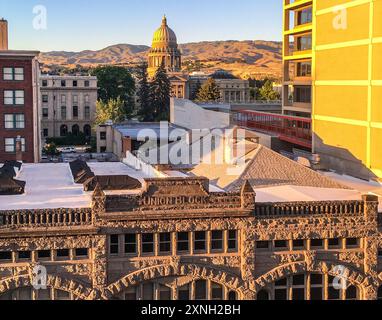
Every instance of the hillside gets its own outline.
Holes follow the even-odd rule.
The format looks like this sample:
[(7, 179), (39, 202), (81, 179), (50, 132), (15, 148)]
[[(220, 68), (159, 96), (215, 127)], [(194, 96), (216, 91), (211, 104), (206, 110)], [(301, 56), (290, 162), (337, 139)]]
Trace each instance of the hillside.
[[(243, 78), (272, 76), (277, 78), (281, 77), (282, 45), (280, 42), (261, 41), (215, 41), (213, 42), (204, 42), (181, 44), (180, 48), (183, 54), (183, 69), (189, 71), (211, 71), (219, 69), (224, 69), (233, 72), (234, 74)], [(40, 55), (40, 62), (44, 64), (44, 68), (48, 69), (55, 66), (62, 66), (73, 68), (79, 65), (86, 67), (91, 67), (104, 64), (113, 64), (134, 65), (146, 59), (149, 50), (149, 46), (139, 45), (119, 44), (97, 51), (67, 52), (47, 52)]]

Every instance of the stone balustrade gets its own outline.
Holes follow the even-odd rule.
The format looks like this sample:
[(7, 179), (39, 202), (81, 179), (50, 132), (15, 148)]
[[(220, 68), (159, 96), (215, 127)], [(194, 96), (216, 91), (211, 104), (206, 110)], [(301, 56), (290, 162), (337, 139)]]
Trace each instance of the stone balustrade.
[(0, 230), (5, 229), (21, 227), (61, 227), (92, 225), (92, 211), (89, 207), (83, 209), (58, 209), (36, 210), (4, 211), (0, 212)]
[(365, 201), (326, 201), (324, 202), (309, 202), (275, 203), (256, 203), (255, 212), (255, 217), (268, 217), (297, 216), (299, 217), (303, 216), (320, 215), (324, 214), (327, 215), (363, 215), (365, 211)]

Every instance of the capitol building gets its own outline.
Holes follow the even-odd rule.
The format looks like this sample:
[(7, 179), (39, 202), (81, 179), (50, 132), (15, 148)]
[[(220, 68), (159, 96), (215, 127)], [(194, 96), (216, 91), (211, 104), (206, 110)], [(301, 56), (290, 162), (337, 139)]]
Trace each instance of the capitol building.
[(196, 91), (199, 86), (204, 84), (210, 78), (214, 78), (220, 90), (221, 102), (226, 103), (246, 103), (250, 101), (249, 81), (237, 78), (228, 72), (223, 70), (218, 70), (210, 75), (203, 72), (196, 72), (189, 74), (182, 70), (182, 53), (178, 46), (176, 33), (168, 26), (166, 15), (164, 15), (161, 26), (155, 32), (153, 37), (152, 46), (148, 56), (148, 71), (150, 78), (154, 77), (157, 70), (163, 63), (169, 76), (172, 88), (172, 96), (177, 98), (188, 99), (196, 95)]

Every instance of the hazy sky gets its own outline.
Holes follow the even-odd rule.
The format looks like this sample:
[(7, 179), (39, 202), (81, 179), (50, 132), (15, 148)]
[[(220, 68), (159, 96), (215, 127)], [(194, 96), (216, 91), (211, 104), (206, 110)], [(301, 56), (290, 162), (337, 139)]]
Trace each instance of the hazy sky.
[[(177, 34), (179, 43), (193, 42), (209, 40), (281, 40), (282, 8), (281, 0), (106, 0), (0, 0), (0, 17), (6, 18), (9, 22), (9, 35), (10, 49), (34, 49), (42, 51), (61, 50), (69, 51), (92, 50), (98, 50), (110, 45), (122, 43), (150, 45), (153, 33), (160, 25), (163, 14), (167, 15), (169, 25)], [(47, 10), (47, 30), (34, 30), (33, 23), (35, 16), (32, 9), (37, 5), (44, 5)]]

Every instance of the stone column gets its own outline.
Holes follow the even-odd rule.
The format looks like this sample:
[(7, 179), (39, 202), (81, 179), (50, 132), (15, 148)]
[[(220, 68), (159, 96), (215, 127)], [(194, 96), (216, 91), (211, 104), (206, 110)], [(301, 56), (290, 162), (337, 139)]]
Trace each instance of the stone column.
[(377, 242), (378, 234), (378, 197), (373, 195), (363, 195), (364, 207), (364, 212), (365, 222), (370, 228), (373, 232), (374, 235), (370, 235), (364, 239), (364, 248), (365, 252), (364, 265), (364, 271), (366, 275), (370, 276), (372, 280), (368, 285), (364, 291), (364, 300), (377, 300), (378, 282), (378, 246)]

